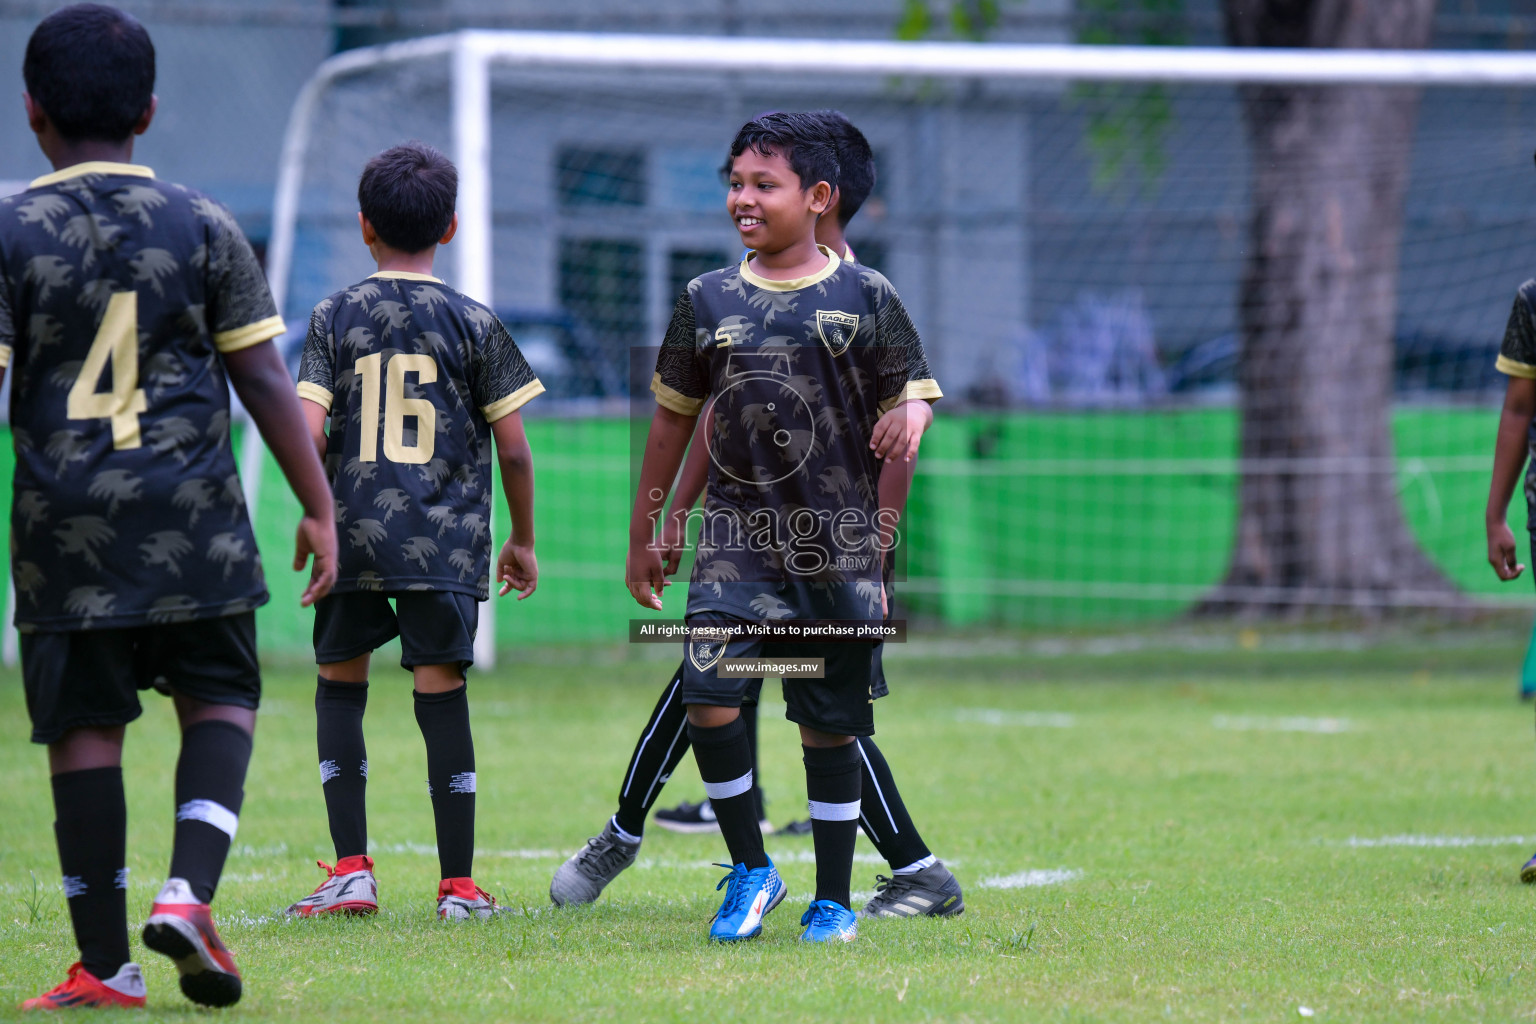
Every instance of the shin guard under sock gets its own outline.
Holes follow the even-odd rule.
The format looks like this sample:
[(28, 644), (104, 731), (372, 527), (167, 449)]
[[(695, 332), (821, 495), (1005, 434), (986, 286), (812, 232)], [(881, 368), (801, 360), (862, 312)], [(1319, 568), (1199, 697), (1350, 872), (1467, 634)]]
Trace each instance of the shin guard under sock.
[(62, 870), (64, 891), (83, 967), (100, 980), (111, 979), (130, 958), (126, 908), (127, 870), (125, 866), (127, 813), (120, 767), (104, 767), (56, 774), (51, 779), (56, 818), (54, 826)]
[(618, 809), (613, 818), (618, 828), (634, 836), (642, 836), (647, 815), (677, 765), (689, 749), (686, 710), (680, 698), (682, 671), (680, 667), (663, 692), (634, 750), (619, 794)]
[(426, 745), (429, 790), (433, 806), (442, 879), (471, 877), (472, 873), (475, 818), (476, 771), (466, 687), (462, 686), (442, 694), (413, 691), (416, 718)]
[(368, 683), (332, 683), (322, 677), (318, 682), (315, 700), (317, 743), (320, 776), (328, 814), (329, 828), (337, 859), (367, 854), (366, 785), (368, 769), (363, 723), (368, 697)]
[(855, 737), (855, 746), (859, 749), (862, 772), (860, 822), (866, 835), (894, 871), (905, 868), (931, 857), (931, 853), (910, 818), (885, 758), (872, 739), (867, 737)]
[(816, 900), (830, 900), (849, 908), (852, 864), (860, 809), (861, 774), (860, 757), (855, 742), (835, 747), (803, 747), (809, 805), (816, 859)]
[(744, 722), (739, 716), (726, 725), (712, 728), (689, 724), (688, 730), (700, 774), (733, 863), (745, 864), (748, 869), (766, 867), (768, 863), (751, 791), (753, 776), (751, 753)]
[(215, 720), (198, 722), (183, 731), (175, 785), (177, 812), (169, 877), (185, 879), (200, 903), (211, 902), (238, 824), (238, 817), (243, 800), (243, 785), (252, 750), (252, 735), (231, 722)]

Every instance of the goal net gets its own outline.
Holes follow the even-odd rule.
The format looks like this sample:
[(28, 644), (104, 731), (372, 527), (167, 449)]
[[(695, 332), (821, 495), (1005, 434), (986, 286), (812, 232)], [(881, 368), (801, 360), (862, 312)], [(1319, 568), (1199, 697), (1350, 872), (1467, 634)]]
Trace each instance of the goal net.
[[(879, 183), (847, 231), (858, 260), (885, 273), (910, 309), (946, 397), (924, 445), (904, 528), (906, 581), (897, 588), (910, 615), (957, 626), (1097, 624), (1163, 620), (1186, 613), (1488, 605), (1526, 598), (1500, 586), (1486, 565), (1482, 520), (1502, 378), (1493, 367), (1517, 286), (1536, 271), (1535, 59), (1508, 55), (1310, 53), (854, 43), (471, 33), (341, 55), (308, 89), (291, 134), (271, 251), (288, 322), (301, 326), (316, 300), (373, 270), (356, 228), (356, 177), (371, 154), (408, 138), (434, 143), (461, 163), (460, 238), (441, 253), (443, 276), (497, 308), (550, 390), (525, 412), (535, 456), (541, 584), (537, 598), (501, 614), (500, 639), (621, 637), (634, 609), (621, 581), (632, 484), (632, 439), (651, 406), (627, 395), (633, 351), (658, 344), (676, 296), (693, 276), (741, 257), (718, 172), (735, 129), (763, 110), (838, 108), (865, 132), (874, 149)], [(289, 499), (271, 486), (257, 507), (270, 520)], [(1509, 514), (1518, 537), (1526, 517), (1518, 496)], [(681, 615), (681, 588), (668, 594), (669, 613)]]

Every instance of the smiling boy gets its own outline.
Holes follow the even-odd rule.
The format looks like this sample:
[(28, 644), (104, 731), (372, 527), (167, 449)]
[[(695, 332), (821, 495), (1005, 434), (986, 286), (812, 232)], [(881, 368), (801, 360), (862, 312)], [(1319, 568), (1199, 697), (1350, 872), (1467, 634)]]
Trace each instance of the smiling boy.
[[(884, 412), (940, 398), (912, 324), (889, 282), (875, 271), (855, 266), (815, 243), (816, 220), (829, 208), (838, 171), (835, 144), (824, 124), (812, 115), (775, 113), (747, 123), (732, 142), (728, 210), (750, 252), (740, 265), (697, 277), (678, 301), (651, 387), (657, 398), (631, 523), (627, 578), (633, 597), (645, 607), (660, 609), (665, 574), (654, 536), (662, 506), (702, 407), (712, 395), (710, 484), (686, 616), (692, 630), (680, 691), (688, 712), (688, 735), (733, 864), (724, 901), (711, 926), (711, 937), (723, 941), (751, 938), (784, 895), (784, 884), (764, 851), (752, 791), (751, 754), (739, 708), (749, 680), (720, 673), (724, 659), (765, 655), (822, 658), (824, 679), (785, 678), (786, 717), (800, 725), (817, 861), (816, 898), (802, 917), (805, 941), (852, 940), (857, 926), (849, 905), (849, 883), (860, 800), (860, 763), (853, 737), (873, 734), (870, 687), (873, 646), (867, 642), (781, 644), (744, 637), (744, 626), (771, 620), (879, 622), (885, 605), (879, 480), (883, 471), (906, 472), (905, 463), (883, 463), (875, 451), (874, 428)], [(927, 408), (910, 406), (888, 423), (897, 452), (927, 423)], [(709, 628), (732, 633), (725, 643), (710, 639)]]

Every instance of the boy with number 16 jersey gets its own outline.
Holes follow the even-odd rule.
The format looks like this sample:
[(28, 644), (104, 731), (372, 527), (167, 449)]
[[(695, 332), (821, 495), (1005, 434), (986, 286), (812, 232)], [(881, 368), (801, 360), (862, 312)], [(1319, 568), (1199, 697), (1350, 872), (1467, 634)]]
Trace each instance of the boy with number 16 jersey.
[(490, 596), (491, 447), (494, 438), (513, 529), (495, 567), (501, 593), (532, 594), (538, 577), (533, 551), (532, 464), (518, 409), (544, 390), (497, 316), (431, 274), (436, 245), (450, 241), (455, 229), (456, 170), (433, 149), (413, 142), (384, 152), (366, 166), (359, 184), (360, 225), (379, 272), (319, 303), (312, 316), (297, 387), (332, 482), (340, 554), (336, 592), (316, 606), (314, 638), (319, 674), (316, 702), (320, 773), (338, 862), (314, 893), (289, 908), (290, 914), (371, 913), (378, 908), (363, 807), (368, 764), (362, 729), (371, 652), (400, 635), (403, 667), (413, 670), (416, 717), (425, 740), (441, 870), (437, 916), (445, 919), (486, 918), (500, 908), (471, 878), (476, 780), (464, 671), (472, 663), (479, 602)]

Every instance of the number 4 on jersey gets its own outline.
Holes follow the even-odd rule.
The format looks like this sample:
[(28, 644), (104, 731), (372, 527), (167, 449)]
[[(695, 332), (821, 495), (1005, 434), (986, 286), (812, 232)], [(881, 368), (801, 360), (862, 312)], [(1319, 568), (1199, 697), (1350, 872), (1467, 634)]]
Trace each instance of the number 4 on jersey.
[[(112, 293), (103, 318), (82, 366), (67, 396), (67, 417), (73, 420), (111, 419), (114, 450), (138, 449), (141, 445), (139, 415), (147, 410), (146, 392), (139, 386), (137, 300), (136, 291)], [(103, 372), (109, 362), (111, 367), (111, 389), (104, 391), (98, 390)]]

